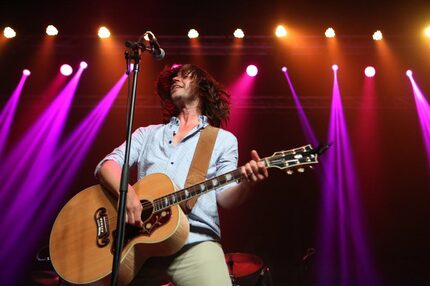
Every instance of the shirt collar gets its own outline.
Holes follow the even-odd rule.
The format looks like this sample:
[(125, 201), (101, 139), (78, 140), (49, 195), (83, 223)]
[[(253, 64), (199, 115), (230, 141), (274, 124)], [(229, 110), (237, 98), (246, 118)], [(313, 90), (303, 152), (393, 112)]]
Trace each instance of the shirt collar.
[[(206, 127), (208, 124), (208, 120), (207, 116), (203, 115), (200, 115), (199, 118), (199, 123), (197, 127), (198, 129)], [(169, 124), (172, 127), (179, 127), (180, 121), (177, 117), (171, 117)]]

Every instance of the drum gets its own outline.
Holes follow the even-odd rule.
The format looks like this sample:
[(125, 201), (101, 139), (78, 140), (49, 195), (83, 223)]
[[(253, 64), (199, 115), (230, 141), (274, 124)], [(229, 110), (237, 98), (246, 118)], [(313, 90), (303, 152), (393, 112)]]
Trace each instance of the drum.
[(50, 286), (55, 286), (60, 285), (60, 279), (58, 275), (53, 271), (36, 271), (31, 274), (31, 278), (35, 285)]
[(261, 278), (263, 267), (264, 265), (262, 260), (258, 257), (254, 255), (245, 253), (226, 253), (225, 256), (226, 261), (231, 279), (232, 279), (233, 286), (257, 286), (257, 284)]

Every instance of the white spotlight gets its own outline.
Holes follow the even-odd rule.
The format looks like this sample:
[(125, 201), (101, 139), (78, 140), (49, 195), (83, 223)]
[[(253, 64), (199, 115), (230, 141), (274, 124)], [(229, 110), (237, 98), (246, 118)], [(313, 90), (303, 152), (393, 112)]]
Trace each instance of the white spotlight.
[(378, 30), (374, 32), (373, 37), (372, 35), (373, 40), (378, 41), (382, 40), (383, 38), (382, 32), (379, 30)]
[(288, 33), (286, 29), (283, 25), (279, 25), (276, 27), (275, 34), (278, 38), (279, 38), (287, 36)]
[(58, 30), (55, 26), (51, 25), (47, 26), (46, 30), (46, 34), (50, 36), (53, 36), (58, 35)]
[(233, 37), (240, 38), (244, 38), (245, 35), (242, 29), (236, 29), (233, 34), (235, 36)]
[(5, 38), (14, 38), (16, 36), (16, 32), (10, 27), (6, 27), (3, 31), (3, 34)]
[(325, 36), (328, 38), (333, 38), (335, 37), (335, 33), (334, 29), (330, 27), (331, 28), (328, 28), (325, 32)]
[(103, 26), (99, 28), (98, 32), (98, 36), (101, 38), (109, 38), (111, 34), (109, 30), (109, 29), (104, 26)]
[(81, 61), (80, 64), (80, 68), (85, 69), (89, 66), (88, 65), (85, 61)]
[(366, 67), (364, 72), (367, 78), (368, 77), (374, 77), (376, 73), (376, 71), (374, 67), (371, 66), (367, 66), (369, 67)]
[(70, 65), (66, 64), (63, 64), (60, 68), (60, 70), (61, 74), (65, 76), (69, 76), (73, 73), (73, 69)]
[(199, 34), (197, 30), (195, 29), (190, 29), (188, 33), (188, 37), (191, 39), (200, 37), (199, 36)]
[(258, 68), (254, 65), (248, 65), (247, 69), (246, 67), (246, 73), (249, 75), (247, 76), (254, 77), (258, 74)]

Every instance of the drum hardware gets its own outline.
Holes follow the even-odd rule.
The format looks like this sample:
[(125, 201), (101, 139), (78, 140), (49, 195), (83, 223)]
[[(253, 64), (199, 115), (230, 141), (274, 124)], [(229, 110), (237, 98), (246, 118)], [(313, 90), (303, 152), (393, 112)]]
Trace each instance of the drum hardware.
[(270, 270), (269, 267), (265, 266), (262, 260), (258, 257), (254, 255), (246, 253), (226, 253), (225, 256), (226, 263), (228, 267), (229, 273), (233, 286), (270, 286), (271, 284)]
[(39, 265), (38, 266), (39, 270), (31, 272), (31, 279), (36, 285), (49, 286), (58, 286), (62, 285), (62, 280), (54, 270), (52, 266), (50, 257), (49, 252), (49, 248), (47, 244), (38, 250), (36, 254), (36, 260)]

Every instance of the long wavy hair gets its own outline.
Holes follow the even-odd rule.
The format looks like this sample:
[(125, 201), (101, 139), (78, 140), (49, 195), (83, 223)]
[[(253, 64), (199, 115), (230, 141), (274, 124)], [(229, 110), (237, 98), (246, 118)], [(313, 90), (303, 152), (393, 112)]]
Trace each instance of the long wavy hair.
[(203, 115), (207, 116), (209, 122), (212, 126), (219, 127), (223, 124), (227, 124), (230, 113), (230, 96), (220, 84), (208, 73), (196, 65), (187, 64), (178, 66), (166, 67), (163, 70), (160, 74), (156, 83), (156, 90), (161, 99), (161, 103), (163, 111), (163, 120), (165, 123), (169, 122), (170, 118), (179, 114), (179, 111), (171, 99), (171, 87), (173, 83), (173, 78), (179, 74), (180, 76), (190, 75), (194, 80), (194, 87), (200, 99), (201, 107), (201, 111)]

